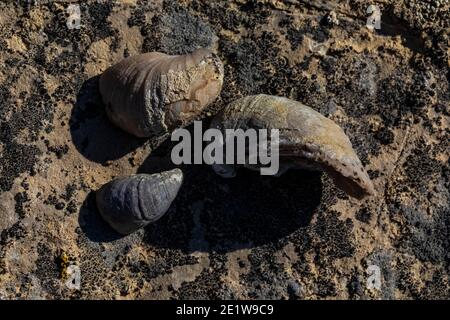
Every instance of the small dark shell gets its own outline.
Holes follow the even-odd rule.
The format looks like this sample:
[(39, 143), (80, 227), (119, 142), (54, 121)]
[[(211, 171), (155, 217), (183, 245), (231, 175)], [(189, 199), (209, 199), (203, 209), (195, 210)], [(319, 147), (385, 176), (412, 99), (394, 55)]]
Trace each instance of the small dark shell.
[[(285, 98), (260, 94), (241, 98), (231, 103), (212, 120), (211, 127), (224, 131), (224, 129), (279, 129), (279, 140), (280, 172), (296, 167), (300, 168), (324, 170), (332, 177), (336, 185), (352, 196), (360, 199), (367, 195), (371, 195), (375, 193), (373, 185), (354, 150), (349, 139), (338, 125), (329, 119), (302, 103)], [(232, 176), (235, 170), (234, 166), (226, 165), (214, 165), (216, 172), (224, 176)], [(245, 165), (247, 168), (258, 169), (249, 165)]]
[(223, 65), (217, 55), (207, 49), (198, 49), (190, 54), (173, 56), (155, 52), (141, 54), (127, 58), (107, 69), (101, 76), (99, 82), (99, 88), (109, 119), (115, 124), (124, 130), (139, 137), (161, 137), (178, 127), (186, 126), (201, 114), (205, 108), (215, 100), (220, 93), (223, 82)]
[(166, 212), (175, 198), (181, 186), (183, 178), (182, 170), (177, 169), (155, 174), (139, 174), (115, 179), (106, 184), (99, 189), (96, 194), (97, 205), (100, 213), (104, 220), (108, 222), (115, 230), (122, 234), (129, 234), (161, 218)]

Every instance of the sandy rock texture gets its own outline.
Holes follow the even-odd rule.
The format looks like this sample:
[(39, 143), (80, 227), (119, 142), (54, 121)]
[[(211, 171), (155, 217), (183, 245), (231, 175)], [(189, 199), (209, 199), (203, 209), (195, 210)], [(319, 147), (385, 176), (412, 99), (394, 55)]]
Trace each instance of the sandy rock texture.
[[(152, 299), (185, 298), (226, 299), (232, 298), (259, 299), (409, 299), (450, 298), (450, 167), (450, 116), (449, 63), (450, 5), (448, 0), (318, 1), (273, 0), (91, 1), (80, 3), (80, 29), (67, 27), (69, 1), (1, 1), (0, 9), (0, 298), (51, 299)], [(171, 142), (156, 147), (156, 143), (126, 134), (108, 121), (98, 92), (98, 76), (109, 66), (130, 55), (157, 50), (169, 54), (187, 53), (198, 47), (215, 48), (225, 65), (225, 83), (220, 97), (207, 112), (211, 116), (231, 101), (246, 95), (263, 93), (283, 96), (303, 102), (341, 125), (351, 140), (379, 194), (364, 201), (355, 201), (339, 191), (325, 174), (297, 170), (276, 179), (242, 169), (234, 179), (221, 179), (206, 165), (181, 165), (186, 179), (175, 201), (164, 218), (132, 235), (121, 237), (102, 221), (95, 206), (95, 190), (114, 177), (136, 173), (153, 173), (174, 168), (170, 158)], [(366, 25), (368, 5), (376, 4), (381, 10), (381, 30), (370, 30)], [(74, 266), (80, 270), (80, 288), (66, 285)], [(366, 284), (379, 269), (381, 287)], [(205, 128), (211, 117), (204, 119)]]

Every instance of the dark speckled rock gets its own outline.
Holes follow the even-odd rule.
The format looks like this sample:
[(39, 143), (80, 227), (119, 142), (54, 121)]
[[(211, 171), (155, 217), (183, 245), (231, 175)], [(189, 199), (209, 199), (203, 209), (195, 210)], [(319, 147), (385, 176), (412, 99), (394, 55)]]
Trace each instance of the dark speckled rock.
[[(80, 0), (81, 29), (67, 29), (67, 1), (0, 1), (0, 299), (249, 299), (253, 298), (276, 299), (449, 299), (449, 271), (450, 135), (448, 43), (450, 24), (448, 1), (390, 0), (376, 3), (382, 14), (381, 30), (370, 31), (366, 26), (368, 2), (363, 0), (341, 1), (143, 0), (109, 1)], [(221, 94), (208, 109), (212, 116), (229, 103), (243, 97), (264, 93), (303, 102), (342, 127), (379, 194), (358, 203), (339, 190), (327, 175), (295, 169), (277, 178), (244, 169), (233, 179), (222, 179), (207, 165), (182, 165), (184, 181), (169, 210), (158, 220), (125, 237), (112, 230), (99, 215), (94, 192), (116, 177), (156, 173), (174, 169), (170, 159), (171, 141), (154, 148), (155, 142), (131, 136), (109, 122), (98, 88), (98, 77), (110, 66), (128, 57), (154, 51), (172, 55), (189, 53), (198, 48), (211, 48), (224, 63), (224, 80)], [(65, 286), (68, 264), (79, 266), (82, 281), (79, 291)], [(381, 290), (366, 287), (371, 264), (380, 267)], [(334, 11), (339, 24), (322, 23)], [(206, 117), (203, 128), (210, 127)]]

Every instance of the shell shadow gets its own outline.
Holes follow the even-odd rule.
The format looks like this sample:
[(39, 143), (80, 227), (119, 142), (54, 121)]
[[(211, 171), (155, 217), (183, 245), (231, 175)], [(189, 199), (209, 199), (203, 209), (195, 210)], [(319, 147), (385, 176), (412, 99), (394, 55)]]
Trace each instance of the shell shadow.
[(96, 206), (95, 195), (95, 191), (91, 191), (87, 196), (81, 207), (78, 218), (79, 224), (81, 229), (84, 234), (90, 241), (95, 242), (111, 242), (124, 237), (118, 233), (109, 226), (101, 217)]
[(72, 110), (70, 121), (70, 130), (73, 143), (78, 151), (85, 157), (90, 160), (99, 163), (104, 163), (109, 160), (113, 160), (118, 159), (141, 146), (146, 142), (146, 139), (138, 138), (131, 135), (114, 126), (107, 118), (98, 88), (99, 75), (85, 81), (78, 93), (76, 103)]
[[(320, 203), (322, 195), (321, 173), (298, 170), (293, 170), (279, 177), (262, 176), (257, 172), (244, 169), (239, 170), (235, 178), (225, 179), (215, 174), (210, 166), (204, 165), (186, 165), (180, 167), (184, 174), (184, 182), (175, 200), (167, 213), (159, 220), (145, 228), (144, 241), (150, 245), (162, 248), (176, 248), (188, 253), (197, 251), (204, 252), (216, 251), (227, 252), (243, 248), (248, 248), (274, 242), (290, 235), (299, 229), (308, 226), (313, 215)], [(172, 169), (170, 157), (150, 155), (140, 168), (139, 172), (152, 173)]]
[[(235, 178), (225, 179), (215, 174), (209, 165), (183, 165), (178, 167), (184, 172), (184, 181), (178, 195), (165, 215), (160, 219), (142, 230), (144, 243), (162, 249), (178, 249), (185, 253), (200, 252), (228, 252), (275, 242), (290, 235), (300, 229), (308, 226), (322, 198), (322, 190), (321, 173), (301, 170), (292, 170), (279, 177), (261, 176), (259, 172), (241, 169)], [(89, 240), (95, 242), (113, 242), (124, 237), (113, 230), (99, 215), (95, 201), (95, 192), (91, 192), (83, 203), (79, 216), (80, 227)], [(167, 139), (150, 155), (138, 169), (137, 173), (156, 173), (175, 168), (170, 158), (170, 151), (174, 143)]]
[(393, 7), (388, 7), (388, 9), (381, 12), (381, 29), (377, 31), (380, 35), (394, 37), (399, 35), (402, 39), (402, 44), (408, 48), (412, 51), (418, 53), (423, 53), (425, 49), (424, 47), (425, 43), (424, 39), (422, 39), (419, 32), (413, 30), (404, 24), (401, 19), (399, 19), (393, 11)]

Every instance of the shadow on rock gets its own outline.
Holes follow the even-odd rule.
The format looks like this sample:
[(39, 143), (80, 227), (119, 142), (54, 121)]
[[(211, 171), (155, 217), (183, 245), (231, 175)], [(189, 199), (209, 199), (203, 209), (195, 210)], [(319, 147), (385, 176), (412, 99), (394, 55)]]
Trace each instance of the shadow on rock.
[(73, 143), (79, 152), (89, 160), (100, 163), (104, 163), (109, 160), (114, 160), (122, 157), (145, 143), (147, 139), (137, 138), (123, 131), (112, 124), (108, 119), (105, 113), (98, 87), (99, 75), (85, 81), (77, 96), (77, 100), (72, 112), (70, 122), (70, 129)]
[[(241, 169), (235, 178), (225, 179), (215, 174), (208, 165), (190, 165), (181, 167), (185, 176), (183, 185), (170, 209), (161, 219), (145, 228), (144, 242), (162, 248), (178, 248), (185, 252), (199, 251), (204, 252), (216, 251), (227, 252), (243, 248), (248, 248), (274, 242), (290, 235), (300, 228), (308, 226), (314, 213), (320, 202), (322, 193), (321, 174), (317, 172), (294, 170), (280, 177), (261, 176), (258, 172)], [(169, 156), (150, 156), (141, 167), (139, 171), (152, 173), (171, 169)]]
[(409, 27), (400, 19), (396, 15), (390, 7), (389, 9), (381, 13), (382, 18), (381, 21), (381, 28), (379, 31), (380, 35), (393, 37), (400, 36), (402, 40), (403, 45), (407, 47), (414, 52), (423, 53), (424, 49), (424, 41), (421, 37), (419, 32), (413, 30)]
[[(183, 165), (178, 167), (184, 172), (184, 181), (178, 195), (165, 215), (159, 220), (144, 229), (144, 243), (160, 248), (179, 249), (187, 253), (198, 251), (203, 252), (228, 252), (275, 242), (282, 238), (287, 237), (299, 229), (308, 226), (315, 211), (320, 203), (322, 195), (321, 173), (298, 170), (292, 170), (279, 177), (261, 176), (259, 172), (243, 169), (239, 170), (236, 178), (226, 179), (215, 174), (209, 165)], [(96, 242), (110, 242), (123, 237), (112, 229), (103, 221), (96, 208), (94, 192), (90, 192), (80, 212), (80, 223), (83, 231), (90, 240)], [(170, 152), (174, 143), (167, 139), (150, 155), (138, 169), (138, 173), (155, 173), (169, 170), (175, 167), (170, 158)]]
[(96, 206), (95, 195), (95, 191), (91, 191), (86, 198), (81, 207), (78, 218), (81, 229), (88, 239), (93, 242), (109, 242), (117, 240), (124, 237), (109, 226), (101, 217)]

